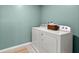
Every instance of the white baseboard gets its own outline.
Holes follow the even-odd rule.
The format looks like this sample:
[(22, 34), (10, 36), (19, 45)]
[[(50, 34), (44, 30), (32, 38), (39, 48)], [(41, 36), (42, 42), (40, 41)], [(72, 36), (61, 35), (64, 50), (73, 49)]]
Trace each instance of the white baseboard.
[(32, 42), (28, 42), (26, 43), (25, 43), (15, 46), (8, 48), (0, 50), (0, 53), (6, 52), (7, 50), (7, 52), (13, 49), (17, 48), (24, 47), (30, 44), (32, 44)]

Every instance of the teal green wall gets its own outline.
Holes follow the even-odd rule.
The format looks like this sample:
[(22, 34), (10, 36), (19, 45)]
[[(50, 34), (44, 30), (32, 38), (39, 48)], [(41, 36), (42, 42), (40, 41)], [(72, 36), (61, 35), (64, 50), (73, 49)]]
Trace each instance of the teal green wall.
[(41, 23), (47, 23), (48, 19), (48, 17), (52, 16), (51, 17), (53, 18), (53, 22), (58, 24), (67, 25), (71, 27), (72, 29), (73, 35), (74, 33), (73, 40), (73, 52), (79, 52), (79, 6), (73, 5), (75, 6), (69, 5), (44, 5), (46, 6), (41, 6), (41, 9), (42, 13), (41, 11), (42, 18), (41, 19)]
[(53, 18), (53, 22), (58, 24), (67, 25), (71, 27), (72, 28), (73, 36), (73, 52), (79, 52), (79, 6), (67, 5), (45, 5), (41, 6), (43, 5), (39, 6), (28, 5), (24, 6), (14, 5), (13, 6), (11, 5), (7, 6), (9, 5), (4, 6), (6, 5), (0, 5), (0, 49), (2, 49), (17, 45), (23, 43), (31, 41), (32, 37), (31, 39), (32, 34), (31, 34), (32, 32), (31, 31), (33, 26), (38, 26), (43, 23), (47, 23), (48, 19), (48, 17), (52, 17)]
[(31, 28), (34, 26), (39, 26), (40, 24), (40, 6), (33, 6), (29, 5), (25, 6), (20, 6), (16, 5), (12, 6), (8, 5), (10, 6), (6, 5), (7, 6), (3, 5), (5, 6), (1, 5), (0, 6), (0, 49), (6, 48), (17, 45), (23, 43), (31, 41)]

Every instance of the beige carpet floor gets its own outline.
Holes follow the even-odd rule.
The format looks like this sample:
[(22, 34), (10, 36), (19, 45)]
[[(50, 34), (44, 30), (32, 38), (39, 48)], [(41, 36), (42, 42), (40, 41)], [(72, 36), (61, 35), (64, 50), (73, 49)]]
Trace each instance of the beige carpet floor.
[(13, 49), (11, 52), (14, 53), (34, 53), (35, 51), (32, 46), (33, 45), (27, 45), (26, 47), (22, 47)]

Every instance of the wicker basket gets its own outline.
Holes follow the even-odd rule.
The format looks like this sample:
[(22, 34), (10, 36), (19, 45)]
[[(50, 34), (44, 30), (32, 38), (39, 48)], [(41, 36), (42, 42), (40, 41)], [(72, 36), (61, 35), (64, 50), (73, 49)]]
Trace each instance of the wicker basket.
[(48, 26), (48, 29), (53, 30), (58, 30), (59, 28), (59, 26), (55, 24), (50, 25), (52, 24), (48, 24), (47, 28)]

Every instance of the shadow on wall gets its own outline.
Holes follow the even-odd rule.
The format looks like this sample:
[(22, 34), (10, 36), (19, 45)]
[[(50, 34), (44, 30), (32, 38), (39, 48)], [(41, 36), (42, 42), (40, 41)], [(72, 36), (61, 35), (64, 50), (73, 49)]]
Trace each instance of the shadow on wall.
[(79, 53), (79, 37), (75, 35), (73, 35), (73, 53)]

